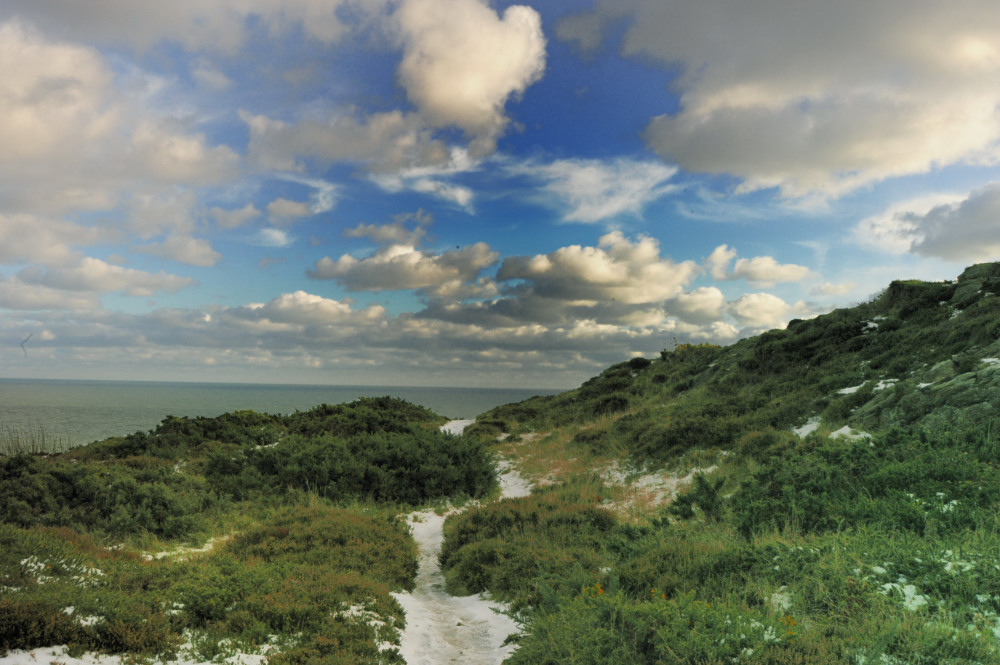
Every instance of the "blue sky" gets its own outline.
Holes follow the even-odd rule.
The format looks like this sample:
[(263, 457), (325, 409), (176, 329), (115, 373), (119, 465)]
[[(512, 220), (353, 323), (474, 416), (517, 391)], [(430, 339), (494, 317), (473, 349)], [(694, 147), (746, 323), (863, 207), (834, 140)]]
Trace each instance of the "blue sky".
[(687, 342), (720, 344), (867, 299), (896, 278), (952, 279), (968, 264), (1000, 259), (1000, 16), (991, 0), (803, 3), (799, 0), (546, 0), (529, 4), (460, 0), (181, 0), (170, 3), (114, 0), (7, 0), (0, 9), (0, 361), (8, 377), (568, 388), (615, 362)]

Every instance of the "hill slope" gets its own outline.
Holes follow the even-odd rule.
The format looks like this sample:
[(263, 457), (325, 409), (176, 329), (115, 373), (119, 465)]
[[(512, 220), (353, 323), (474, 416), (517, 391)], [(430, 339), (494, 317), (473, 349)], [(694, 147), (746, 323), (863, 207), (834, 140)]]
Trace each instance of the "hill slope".
[[(613, 366), (573, 391), (500, 407), (480, 416), (475, 432), (490, 433), (536, 430), (576, 423), (582, 432), (577, 442), (610, 450), (624, 450), (638, 457), (665, 460), (693, 447), (735, 449), (747, 433), (764, 430), (790, 430), (816, 417), (829, 432), (846, 427), (872, 432), (903, 426), (949, 423), (958, 420), (982, 423), (997, 415), (1000, 404), (1000, 264), (982, 264), (966, 269), (956, 281), (948, 283), (896, 281), (870, 302), (807, 320), (793, 320), (785, 330), (774, 330), (727, 347), (681, 344), (655, 361), (639, 358)], [(604, 428), (594, 426), (603, 416)]]
[[(996, 417), (1000, 408), (1000, 264), (971, 266), (954, 283), (894, 282), (873, 300), (727, 346), (680, 345), (655, 360), (637, 358), (614, 366), (573, 391), (494, 409), (480, 418), (470, 435), (493, 440), (547, 487), (528, 498), (471, 510), (449, 522), (442, 556), (451, 586), (468, 591), (487, 589), (517, 606), (526, 629), (513, 663), (997, 663), (1000, 634), (1000, 475)], [(634, 500), (636, 486), (663, 486), (690, 471), (690, 482), (672, 502)]]

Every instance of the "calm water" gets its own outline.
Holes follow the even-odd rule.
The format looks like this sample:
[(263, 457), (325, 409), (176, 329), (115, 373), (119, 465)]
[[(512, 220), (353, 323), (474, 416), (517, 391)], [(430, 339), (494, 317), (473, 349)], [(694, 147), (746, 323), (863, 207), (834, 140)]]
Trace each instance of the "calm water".
[(153, 428), (166, 416), (213, 416), (239, 409), (248, 409), (275, 414), (284, 414), (311, 408), (322, 403), (335, 404), (352, 401), (360, 397), (394, 396), (421, 405), (450, 418), (471, 418), (498, 405), (520, 401), (539, 394), (552, 394), (559, 391), (511, 389), (313, 386), (144, 382), (28, 380), (0, 379), (0, 428), (34, 432), (40, 428), (49, 436), (76, 445)]

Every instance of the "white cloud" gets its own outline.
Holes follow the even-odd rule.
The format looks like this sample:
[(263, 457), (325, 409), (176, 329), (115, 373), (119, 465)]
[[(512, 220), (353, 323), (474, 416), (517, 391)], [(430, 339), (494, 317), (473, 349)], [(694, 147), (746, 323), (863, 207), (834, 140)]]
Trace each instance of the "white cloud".
[(712, 254), (705, 259), (705, 264), (713, 279), (721, 281), (728, 279), (729, 275), (729, 266), (731, 262), (737, 255), (737, 251), (728, 247), (727, 245), (720, 245), (713, 250)]
[(218, 207), (214, 207), (209, 210), (209, 214), (219, 227), (229, 229), (239, 227), (254, 219), (260, 217), (262, 213), (251, 203), (248, 204), (242, 208), (234, 209), (226, 209)]
[(235, 176), (239, 157), (227, 146), (208, 147), (203, 134), (186, 134), (162, 121), (145, 119), (136, 126), (130, 138), (131, 161), (157, 179), (169, 183), (183, 183), (197, 185), (219, 184)]
[(697, 275), (698, 267), (694, 262), (686, 261), (678, 264), (660, 257), (658, 241), (648, 237), (641, 237), (635, 242), (629, 241), (622, 233), (615, 231), (602, 236), (597, 247), (584, 247), (577, 245), (561, 248), (548, 254), (531, 257), (512, 257), (505, 259), (498, 273), (498, 281), (528, 280), (534, 292), (543, 297), (569, 301), (615, 301), (626, 304), (656, 303), (677, 296), (685, 285)]
[(745, 294), (728, 305), (729, 313), (743, 326), (758, 329), (784, 327), (793, 308), (780, 298), (769, 293), (757, 293)]
[(162, 272), (156, 274), (110, 264), (102, 260), (84, 256), (76, 266), (47, 270), (34, 266), (23, 269), (17, 273), (17, 278), (20, 283), (35, 285), (68, 291), (87, 291), (97, 293), (123, 292), (131, 296), (149, 297), (159, 292), (172, 293), (195, 284), (195, 280)]
[(42, 263), (48, 265), (68, 265), (76, 262), (79, 258), (77, 247), (97, 244), (108, 235), (100, 229), (77, 225), (66, 221), (30, 215), (0, 215), (0, 263)]
[(358, 259), (346, 254), (335, 261), (328, 257), (319, 260), (308, 274), (311, 279), (334, 279), (350, 291), (370, 291), (424, 289), (433, 290), (438, 287), (455, 288), (455, 282), (472, 282), (480, 271), (494, 264), (500, 256), (482, 242), (464, 248), (435, 255), (408, 245), (395, 244), (382, 247), (369, 257)]
[(709, 0), (693, 3), (648, 0), (602, 0), (595, 11), (564, 25), (561, 33), (588, 48), (599, 42), (604, 27), (627, 16), (623, 53), (655, 58), (683, 69), (675, 84), (681, 95), (681, 108), (652, 119), (644, 134), (647, 144), (668, 161), (690, 171), (736, 175), (743, 180), (740, 192), (777, 186), (784, 197), (835, 197), (886, 178), (924, 172), (947, 164), (995, 162), (1000, 158), (1000, 91), (994, 83), (1000, 71), (1000, 14), (991, 0), (967, 0), (947, 5), (931, 0), (889, 0), (873, 3), (802, 3), (795, 0)]
[(155, 192), (174, 185), (215, 184), (235, 176), (238, 157), (229, 147), (209, 145), (203, 135), (192, 131), (184, 123), (161, 116), (149, 106), (139, 93), (133, 97), (127, 88), (119, 88), (117, 74), (97, 50), (84, 46), (51, 40), (18, 20), (0, 23), (0, 85), (0, 187), (0, 197), (7, 212), (60, 213), (71, 211), (112, 209), (128, 194)]
[(332, 325), (346, 322), (365, 323), (375, 323), (383, 321), (385, 317), (385, 309), (380, 306), (372, 306), (363, 310), (353, 310), (349, 304), (315, 295), (300, 290), (293, 293), (280, 295), (262, 306), (251, 309), (255, 318), (264, 318), (276, 322), (309, 325)]
[(733, 266), (732, 278), (744, 278), (752, 284), (763, 286), (771, 286), (779, 282), (799, 282), (813, 276), (812, 271), (805, 267), (795, 264), (779, 264), (772, 256), (759, 256), (751, 259), (739, 258)]
[(482, 0), (403, 0), (395, 14), (404, 51), (398, 76), (409, 97), (430, 124), (437, 127), (456, 126), (473, 138), (473, 154), (480, 155), (491, 153), (495, 146), (495, 140), (505, 129), (509, 121), (505, 112), (506, 101), (513, 95), (519, 95), (543, 74), (545, 63), (545, 41), (538, 13), (525, 5), (508, 6), (501, 17)]
[(625, 214), (640, 216), (645, 205), (673, 191), (675, 187), (667, 183), (677, 172), (676, 168), (656, 162), (620, 158), (609, 161), (586, 159), (565, 159), (542, 165), (530, 164), (510, 167), (514, 174), (526, 174), (543, 180), (547, 200), (554, 198), (562, 203), (564, 209), (563, 220), (592, 223), (610, 220)]
[(78, 45), (50, 43), (21, 22), (11, 21), (0, 25), (0, 67), (6, 73), (0, 82), (0, 108), (3, 112), (0, 124), (0, 137), (5, 147), (0, 156), (0, 161), (12, 163), (57, 155), (66, 144), (75, 145), (103, 137), (112, 131), (115, 115), (113, 109), (101, 109), (102, 104), (113, 91), (113, 76), (101, 57), (95, 50)]
[(412, 229), (408, 227), (401, 221), (381, 225), (373, 224), (360, 224), (356, 227), (346, 229), (342, 235), (349, 238), (368, 238), (380, 244), (387, 244), (417, 246), (422, 240), (426, 234), (426, 230), (422, 224), (430, 221), (417, 217), (421, 224)]
[(194, 266), (214, 266), (223, 256), (214, 250), (210, 242), (204, 239), (178, 235), (171, 235), (161, 242), (145, 244), (133, 248), (137, 251), (154, 255)]
[(469, 212), (473, 210), (474, 192), (467, 187), (455, 184), (450, 180), (456, 175), (477, 170), (479, 165), (464, 148), (453, 147), (447, 153), (447, 159), (424, 163), (417, 163), (394, 172), (379, 172), (370, 174), (372, 181), (385, 190), (393, 193), (408, 190), (420, 192), (455, 204)]
[(213, 91), (223, 91), (229, 88), (233, 85), (233, 81), (206, 59), (202, 58), (197, 63), (192, 72), (192, 77), (197, 83), (200, 86)]
[(339, 187), (323, 179), (307, 177), (287, 173), (278, 176), (283, 179), (305, 185), (313, 189), (309, 199), (309, 208), (311, 213), (316, 214), (327, 212), (333, 209), (337, 202)]
[(726, 245), (719, 245), (706, 260), (705, 264), (713, 278), (717, 280), (726, 280), (745, 279), (753, 285), (768, 287), (780, 282), (799, 282), (814, 276), (813, 272), (806, 267), (795, 264), (780, 264), (771, 256), (760, 256), (749, 259), (743, 258), (737, 259), (730, 272), (729, 263), (737, 256), (737, 252)]
[(193, 190), (176, 188), (165, 192), (153, 194), (138, 193), (128, 201), (128, 230), (142, 238), (146, 239), (162, 234), (188, 233), (196, 227), (197, 207), (197, 196)]
[(380, 14), (388, 3), (383, 0), (218, 0), (209, 3), (198, 0), (177, 0), (167, 3), (123, 2), (119, 0), (93, 0), (83, 5), (73, 0), (53, 0), (46, 2), (31, 0), (7, 0), (0, 11), (0, 19), (5, 15), (24, 16), (54, 33), (112, 45), (124, 45), (143, 51), (164, 41), (175, 42), (188, 50), (235, 54), (247, 43), (253, 25), (260, 24), (273, 35), (299, 29), (309, 38), (328, 44), (343, 39), (354, 23), (344, 23), (341, 10), (350, 9), (367, 17)]
[(100, 306), (100, 299), (96, 294), (50, 287), (42, 284), (25, 283), (16, 278), (0, 279), (0, 309), (35, 311), (42, 310), (57, 310), (62, 312), (76, 310), (95, 309)]
[(473, 282), (458, 280), (446, 282), (434, 288), (430, 293), (433, 297), (446, 301), (457, 302), (469, 300), (477, 300), (493, 298), (499, 295), (500, 291), (496, 282), (492, 277), (484, 276)]
[(474, 195), (471, 189), (462, 186), (451, 184), (428, 178), (421, 178), (412, 182), (411, 186), (414, 191), (429, 194), (448, 201), (452, 202), (460, 207), (471, 210), (471, 206)]
[(285, 231), (280, 229), (270, 228), (262, 228), (251, 238), (251, 243), (263, 247), (277, 248), (286, 247), (290, 245), (294, 242), (294, 238)]
[(844, 295), (853, 291), (860, 285), (857, 282), (849, 281), (848, 282), (836, 283), (827, 282), (817, 286), (810, 290), (810, 294), (815, 295), (827, 296), (836, 295)]
[(443, 164), (448, 162), (450, 154), (444, 143), (434, 138), (419, 116), (395, 111), (377, 113), (361, 120), (348, 115), (334, 114), (322, 119), (307, 118), (291, 123), (241, 111), (240, 116), (250, 129), (249, 157), (264, 168), (288, 171), (297, 169), (299, 158), (313, 159), (323, 165), (339, 161), (350, 161), (362, 163), (378, 173), (390, 173), (416, 165)]
[(892, 204), (886, 210), (863, 220), (857, 224), (852, 233), (853, 240), (860, 244), (893, 253), (907, 253), (918, 238), (918, 231), (915, 218), (926, 214), (938, 206), (957, 204), (963, 199), (963, 195), (951, 193), (935, 193), (917, 197)]
[(267, 210), (271, 224), (287, 224), (292, 222), (299, 218), (312, 215), (312, 207), (306, 202), (295, 201), (283, 198), (279, 198), (270, 202), (267, 206)]
[(700, 287), (689, 292), (682, 293), (666, 303), (666, 311), (689, 323), (704, 324), (720, 321), (724, 318), (726, 309), (726, 302), (724, 294), (718, 289), (714, 287)]
[(884, 212), (864, 220), (857, 225), (853, 234), (856, 241), (895, 253), (913, 253), (962, 263), (967, 262), (994, 261), (1000, 259), (1000, 183), (991, 183), (964, 196), (951, 194), (931, 195), (895, 204)]

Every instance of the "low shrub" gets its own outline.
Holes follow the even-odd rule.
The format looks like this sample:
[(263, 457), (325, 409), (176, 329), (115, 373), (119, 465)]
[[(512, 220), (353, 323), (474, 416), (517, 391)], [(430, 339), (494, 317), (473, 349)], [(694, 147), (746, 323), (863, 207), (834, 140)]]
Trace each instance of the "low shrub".
[(517, 609), (539, 604), (544, 584), (566, 591), (566, 582), (573, 578), (575, 568), (593, 576), (609, 560), (603, 546), (618, 522), (613, 514), (597, 505), (598, 496), (590, 486), (579, 484), (551, 488), (521, 499), (506, 499), (489, 505), (471, 508), (448, 519), (445, 524), (445, 539), (440, 556), (449, 588), (454, 593), (472, 593), (489, 590), (495, 597), (509, 601)]
[(65, 613), (62, 607), (47, 603), (10, 597), (0, 597), (0, 655), (12, 649), (26, 650), (58, 644), (79, 644), (83, 636), (83, 631), (76, 620)]
[(843, 525), (878, 524), (923, 535), (930, 528), (936, 533), (950, 533), (975, 528), (1000, 501), (1000, 482), (986, 463), (965, 447), (949, 439), (912, 435), (896, 430), (871, 438), (848, 442), (834, 441), (804, 442), (798, 449), (786, 456), (769, 460), (745, 482), (732, 501), (739, 530), (746, 537), (773, 528), (809, 533), (838, 529)]
[(261, 492), (272, 493), (301, 488), (331, 499), (355, 499), (414, 504), (446, 496), (483, 497), (496, 487), (492, 457), (483, 444), (472, 438), (452, 436), (434, 430), (405, 433), (384, 432), (340, 438), (327, 434), (311, 438), (295, 435), (287, 436), (278, 446), (253, 449), (230, 455), (218, 451), (210, 457), (205, 468), (206, 478), (217, 491), (229, 493), (238, 500)]

